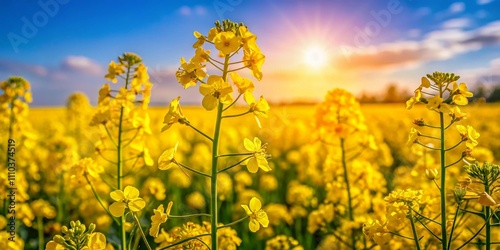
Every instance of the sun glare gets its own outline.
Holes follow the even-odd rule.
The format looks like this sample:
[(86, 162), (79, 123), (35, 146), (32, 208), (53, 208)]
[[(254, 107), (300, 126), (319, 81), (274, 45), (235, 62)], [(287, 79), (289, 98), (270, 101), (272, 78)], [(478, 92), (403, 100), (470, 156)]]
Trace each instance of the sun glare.
[(328, 59), (328, 57), (326, 52), (323, 48), (316, 46), (315, 47), (311, 47), (304, 51), (304, 61), (307, 66), (312, 69), (320, 69), (327, 65)]

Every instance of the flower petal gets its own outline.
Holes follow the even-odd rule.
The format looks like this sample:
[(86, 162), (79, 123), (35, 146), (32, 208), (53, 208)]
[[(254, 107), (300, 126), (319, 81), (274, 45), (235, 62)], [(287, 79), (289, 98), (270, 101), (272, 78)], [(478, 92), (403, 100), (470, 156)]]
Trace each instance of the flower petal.
[(139, 195), (139, 190), (136, 188), (132, 186), (126, 186), (124, 190), (124, 196), (129, 199), (134, 199), (138, 197)]
[(241, 205), (247, 214), (247, 215), (251, 215), (252, 213), (247, 205)]
[(250, 200), (250, 203), (249, 203), (251, 211), (255, 213), (256, 212), (260, 210), (261, 210), (262, 206), (262, 204), (260, 200), (258, 198), (254, 197)]
[(249, 160), (247, 164), (247, 168), (250, 173), (257, 173), (259, 168), (258, 163), (255, 157), (254, 157), (250, 159)]
[(249, 222), (249, 227), (250, 231), (255, 232), (259, 230), (260, 229), (260, 225), (258, 221), (254, 219), (251, 219), (250, 224)]
[(218, 103), (218, 99), (215, 97), (211, 95), (205, 95), (205, 96), (202, 101), (202, 106), (207, 110), (212, 110), (216, 108)]
[(199, 92), (203, 95), (205, 96), (210, 95), (214, 92), (214, 89), (212, 85), (206, 84), (201, 84), (199, 88)]
[(141, 198), (138, 198), (133, 200), (128, 203), (128, 206), (131, 211), (136, 212), (142, 210), (145, 206), (146, 205), (145, 201)]
[(116, 190), (112, 192), (111, 191), (110, 196), (111, 198), (116, 201), (120, 201), (124, 199), (125, 199), (125, 197), (123, 191), (119, 190)]
[(121, 202), (115, 202), (109, 206), (109, 212), (115, 217), (119, 217), (123, 216), (125, 209), (126, 206), (125, 203)]
[(245, 149), (249, 151), (254, 152), (256, 151), (255, 147), (251, 140), (250, 140), (247, 138), (245, 138), (244, 141), (244, 145)]
[(262, 224), (263, 227), (268, 227), (269, 223), (269, 220), (267, 214), (262, 210), (260, 210), (257, 214), (257, 219), (260, 224)]

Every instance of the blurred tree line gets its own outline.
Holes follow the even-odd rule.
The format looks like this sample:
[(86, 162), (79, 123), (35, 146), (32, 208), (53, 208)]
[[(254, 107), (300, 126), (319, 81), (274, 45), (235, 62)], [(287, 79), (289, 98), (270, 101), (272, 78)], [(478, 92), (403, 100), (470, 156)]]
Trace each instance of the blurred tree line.
[[(387, 86), (385, 90), (380, 93), (373, 93), (363, 92), (358, 96), (358, 100), (362, 103), (399, 103), (406, 102), (414, 94), (406, 89), (398, 87), (398, 84), (392, 83)], [(494, 85), (489, 87), (482, 83), (474, 84), (474, 87), (469, 90), (474, 93), (474, 97), (469, 101), (476, 102), (486, 102), (490, 103), (495, 102), (500, 102), (500, 84)]]

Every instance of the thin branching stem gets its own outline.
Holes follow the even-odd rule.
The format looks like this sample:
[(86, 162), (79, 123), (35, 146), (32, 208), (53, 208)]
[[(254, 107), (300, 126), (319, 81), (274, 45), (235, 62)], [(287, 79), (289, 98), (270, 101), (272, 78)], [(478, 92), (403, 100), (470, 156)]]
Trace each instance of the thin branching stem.
[(217, 172), (218, 173), (220, 173), (228, 170), (234, 167), (239, 165), (245, 161), (253, 157), (254, 156), (249, 156), (245, 158), (232, 165), (222, 169)]
[(200, 171), (187, 166), (183, 164), (176, 161), (175, 163), (179, 166), (179, 167), (184, 168), (190, 171), (206, 177), (211, 178), (213, 177), (211, 176), (210, 175)]
[(212, 138), (206, 134), (195, 127), (193, 126), (188, 122), (189, 123), (185, 123), (186, 125), (190, 127), (197, 132), (206, 138), (211, 141), (213, 141), (213, 138)]

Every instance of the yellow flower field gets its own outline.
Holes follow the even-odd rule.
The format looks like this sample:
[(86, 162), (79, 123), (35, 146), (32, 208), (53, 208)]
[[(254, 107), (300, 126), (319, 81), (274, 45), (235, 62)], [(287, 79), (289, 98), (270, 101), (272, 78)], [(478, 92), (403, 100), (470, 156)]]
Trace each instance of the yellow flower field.
[[(263, 248), (267, 243), (270, 249), (287, 249), (279, 244), (299, 245), (306, 249), (329, 249), (330, 244), (337, 246), (339, 242), (334, 235), (346, 237), (344, 229), (339, 228), (340, 215), (345, 213), (345, 205), (330, 206), (323, 204), (329, 192), (342, 196), (346, 188), (341, 180), (335, 181), (336, 172), (328, 167), (327, 147), (312, 137), (315, 106), (276, 106), (271, 109), (268, 119), (262, 121), (262, 129), (247, 124), (255, 123), (253, 117), (228, 123), (221, 152), (243, 150), (242, 139), (257, 134), (271, 149), (272, 158), (270, 164), (273, 171), (252, 176), (244, 171), (245, 166), (241, 166), (224, 176), (219, 186), (219, 197), (224, 197), (221, 209), (221, 221), (229, 221), (238, 214), (244, 214), (238, 208), (240, 204), (245, 204), (258, 190), (264, 204), (263, 208), (269, 216), (270, 226), (257, 234), (251, 234), (247, 226), (242, 224), (235, 228), (235, 232), (242, 241), (240, 248), (245, 249)], [(27, 150), (18, 150), (18, 159), (26, 164), (26, 169), (19, 169), (17, 180), (28, 199), (19, 203), (18, 223), (23, 225), (18, 233), (23, 236), (25, 248), (36, 248), (38, 215), (42, 217), (43, 238), (46, 243), (70, 220), (79, 220), (86, 224), (95, 223), (99, 232), (107, 232), (108, 242), (115, 240), (113, 222), (95, 199), (89, 185), (73, 184), (67, 173), (78, 158), (95, 157), (93, 149), (98, 133), (83, 121), (79, 131), (71, 130), (70, 124), (81, 118), (72, 117), (72, 110), (62, 108), (35, 108), (30, 110), (28, 118), (33, 128), (32, 133), (21, 136), (19, 140), (31, 140), (30, 151), (23, 156)], [(403, 104), (360, 105), (369, 130), (376, 138), (378, 149), (364, 152), (353, 165), (352, 175), (360, 178), (352, 183), (360, 189), (372, 190), (359, 199), (371, 203), (371, 210), (384, 214), (383, 195), (396, 188), (414, 188), (431, 190), (432, 181), (427, 181), (422, 153), (406, 146), (408, 132), (414, 117), (426, 117), (424, 107), (418, 106), (413, 110), (407, 111)], [(195, 176), (190, 179), (178, 167), (169, 172), (157, 172), (156, 161), (154, 166), (138, 168), (133, 176), (125, 177), (126, 183), (140, 188), (141, 197), (146, 200), (148, 209), (141, 216), (145, 230), (149, 227), (154, 208), (161, 204), (166, 208), (168, 201), (175, 201), (170, 214), (203, 213), (208, 211), (208, 184)], [(192, 131), (175, 128), (167, 133), (160, 133), (161, 123), (168, 108), (150, 107), (152, 136), (147, 137), (151, 158), (156, 160), (164, 150), (173, 146), (180, 140), (177, 156), (186, 163), (205, 169), (210, 155), (210, 148), (201, 136)], [(500, 143), (485, 138), (498, 138), (500, 131), (492, 122), (500, 115), (499, 105), (487, 104), (473, 104), (465, 110), (469, 114), (468, 121), (476, 127), (481, 135), (477, 159), (494, 163), (500, 156)], [(192, 123), (210, 131), (211, 124), (204, 123), (214, 115), (195, 107), (187, 107), (183, 110), (186, 117), (192, 117)], [(335, 233), (318, 230), (323, 222), (320, 213), (331, 213), (329, 226)], [(170, 218), (163, 228), (165, 233), (187, 220)], [(114, 201), (105, 195), (110, 189), (103, 183), (95, 185), (101, 191), (106, 203), (110, 204)], [(360, 228), (366, 220), (362, 211), (368, 209), (357, 204), (360, 210), (356, 228)], [(463, 171), (458, 171), (451, 182), (459, 182), (463, 177)], [(36, 204), (42, 202), (45, 215), (40, 210), (36, 211)], [(377, 173), (372, 173), (366, 166), (376, 166)], [(94, 110), (89, 109), (86, 115), (90, 116)], [(427, 158), (427, 163), (434, 162), (433, 158)], [(377, 196), (371, 196), (371, 192), (381, 193)], [(339, 196), (331, 199), (344, 199)]]
[(109, 63), (105, 83), (95, 91), (99, 96), (97, 106), (92, 107), (84, 93), (75, 93), (68, 97), (66, 107), (48, 108), (29, 108), (32, 98), (30, 83), (22, 77), (13, 76), (1, 82), (1, 159), (6, 166), (1, 173), (0, 249), (365, 249), (493, 249), (500, 243), (499, 189), (500, 167), (495, 164), (500, 156), (500, 131), (496, 122), (500, 114), (499, 105), (472, 102), (473, 92), (453, 73), (434, 72), (419, 79), (413, 96), (405, 103), (386, 105), (361, 105), (352, 93), (338, 87), (324, 94), (324, 100), (314, 106), (281, 106), (269, 104), (263, 96), (256, 96), (254, 92), (263, 76), (262, 67), (266, 57), (256, 43), (257, 37), (244, 24), (226, 21), (218, 22), (204, 35), (195, 30), (194, 56), (187, 60), (181, 57), (176, 76), (180, 88), (199, 88), (200, 105), (186, 106), (181, 96), (164, 101), (165, 107), (149, 107), (153, 84), (149, 78), (148, 69), (138, 54), (125, 53)]

